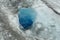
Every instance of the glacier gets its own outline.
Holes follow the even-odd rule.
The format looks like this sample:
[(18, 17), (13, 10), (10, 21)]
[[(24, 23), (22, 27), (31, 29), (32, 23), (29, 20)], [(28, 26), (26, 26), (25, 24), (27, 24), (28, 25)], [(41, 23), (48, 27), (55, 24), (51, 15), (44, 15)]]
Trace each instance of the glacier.
[[(19, 22), (18, 22), (18, 8), (20, 8), (21, 7), (21, 5), (20, 6), (21, 2), (19, 3), (20, 0), (17, 0), (17, 1), (16, 0), (12, 1), (12, 4), (11, 3), (9, 0), (0, 0), (0, 40), (60, 40), (60, 15), (59, 14), (57, 15), (57, 13), (60, 13), (59, 10), (60, 10), (60, 7), (59, 4), (60, 4), (60, 0), (34, 0), (34, 3), (32, 4), (32, 8), (34, 8), (34, 10), (36, 10), (37, 13), (36, 19), (33, 25), (33, 28), (29, 30), (24, 31), (19, 28)], [(15, 3), (17, 4), (13, 6), (12, 4)], [(18, 3), (19, 5), (17, 5)], [(17, 3), (17, 2), (19, 2)], [(17, 6), (19, 6), (17, 7)], [(57, 11), (55, 12), (55, 11)], [(56, 12), (58, 12), (56, 13)], [(16, 1), (16, 2), (15, 1)], [(27, 2), (28, 2), (28, 1)]]

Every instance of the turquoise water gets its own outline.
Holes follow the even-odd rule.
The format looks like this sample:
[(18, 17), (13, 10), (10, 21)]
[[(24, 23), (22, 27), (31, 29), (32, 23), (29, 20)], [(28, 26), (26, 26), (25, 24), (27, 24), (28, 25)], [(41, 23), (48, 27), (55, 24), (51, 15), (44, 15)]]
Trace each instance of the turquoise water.
[(19, 22), (22, 26), (24, 29), (28, 29), (32, 28), (32, 25), (36, 17), (36, 13), (34, 9), (32, 8), (21, 8), (19, 11), (19, 15), (18, 13), (19, 18)]

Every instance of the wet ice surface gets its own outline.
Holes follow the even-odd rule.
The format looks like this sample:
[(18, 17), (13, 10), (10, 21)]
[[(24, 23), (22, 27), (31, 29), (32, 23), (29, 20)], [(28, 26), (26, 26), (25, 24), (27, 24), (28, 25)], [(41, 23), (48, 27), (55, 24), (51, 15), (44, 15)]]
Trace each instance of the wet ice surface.
[[(1, 5), (1, 3), (0, 3), (0, 40), (60, 40), (60, 38), (59, 38), (60, 36), (59, 35), (60, 34), (60, 27), (59, 26), (60, 26), (60, 16), (55, 13), (52, 9), (50, 9), (47, 5), (42, 2), (42, 1), (37, 1), (37, 2), (35, 2), (35, 4), (31, 7), (34, 8), (36, 11), (37, 12), (36, 20), (35, 23), (33, 24), (33, 28), (31, 30), (28, 30), (24, 32), (24, 31), (21, 30), (21, 29), (19, 29), (18, 17), (17, 17), (17, 14), (14, 11), (16, 11), (16, 10), (14, 10), (14, 7), (10, 7), (10, 8), (6, 6), (3, 6), (3, 4)], [(37, 5), (37, 4), (39, 4)], [(8, 2), (9, 3), (9, 2)], [(10, 5), (9, 6), (10, 6)], [(14, 11), (13, 11), (14, 10)], [(36, 25), (35, 25), (36, 24)]]

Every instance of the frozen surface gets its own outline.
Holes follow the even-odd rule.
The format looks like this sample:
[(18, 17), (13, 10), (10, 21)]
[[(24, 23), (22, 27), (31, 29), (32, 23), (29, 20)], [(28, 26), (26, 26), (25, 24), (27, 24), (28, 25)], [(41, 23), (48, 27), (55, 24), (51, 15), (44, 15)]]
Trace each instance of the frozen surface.
[[(34, 22), (33, 27), (32, 29), (26, 31), (21, 30), (19, 27), (18, 16), (17, 16), (17, 9), (18, 9), (18, 7), (21, 7), (18, 5), (16, 6), (17, 5), (13, 6), (12, 4), (13, 4), (13, 2), (15, 3), (14, 1), (16, 0), (13, 1), (12, 4), (10, 2), (9, 0), (8, 1), (7, 0), (2, 0), (2, 1), (0, 0), (0, 40), (60, 40), (60, 15), (57, 15), (57, 13), (59, 13), (60, 8), (59, 8), (60, 6), (59, 6), (60, 2), (59, 2), (60, 0), (46, 0), (44, 1), (44, 0), (35, 0), (33, 5), (32, 8), (34, 8), (36, 11), (37, 12), (36, 21)], [(55, 9), (57, 9), (56, 11), (57, 11), (57, 13), (55, 11), (53, 11), (53, 9), (55, 10)], [(49, 6), (51, 6), (53, 9), (50, 8)], [(16, 2), (17, 3), (19, 0)], [(51, 4), (51, 2), (53, 3)], [(47, 4), (46, 3), (47, 2)], [(47, 4), (49, 4), (47, 5)], [(56, 5), (55, 4), (56, 4)], [(18, 7), (17, 7), (18, 6)]]

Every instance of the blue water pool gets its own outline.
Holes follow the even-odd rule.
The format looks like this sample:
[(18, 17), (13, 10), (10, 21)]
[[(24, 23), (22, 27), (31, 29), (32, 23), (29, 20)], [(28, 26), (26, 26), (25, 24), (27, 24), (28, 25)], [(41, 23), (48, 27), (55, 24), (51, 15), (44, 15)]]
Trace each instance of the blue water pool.
[(19, 19), (19, 23), (21, 24), (23, 28), (27, 30), (28, 29), (32, 28), (32, 25), (36, 17), (36, 11), (32, 8), (20, 8), (19, 11), (18, 15)]

